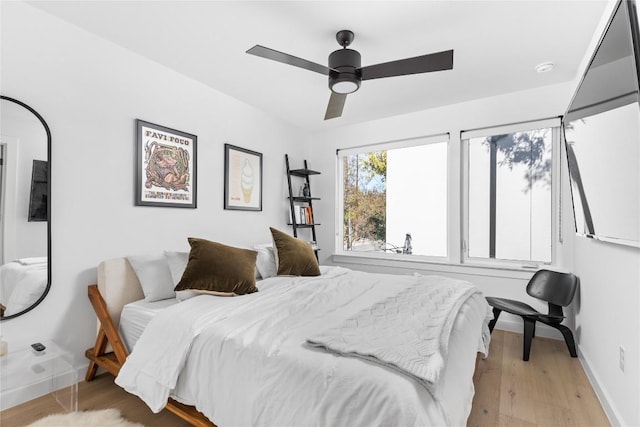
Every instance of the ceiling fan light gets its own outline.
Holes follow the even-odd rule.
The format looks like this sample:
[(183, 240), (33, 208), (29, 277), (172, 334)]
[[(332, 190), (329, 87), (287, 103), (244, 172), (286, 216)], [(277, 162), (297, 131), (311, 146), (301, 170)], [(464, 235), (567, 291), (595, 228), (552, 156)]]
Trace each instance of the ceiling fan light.
[(357, 81), (344, 80), (342, 81), (337, 81), (332, 83), (331, 89), (334, 93), (341, 94), (349, 94), (354, 92), (358, 90), (359, 86)]
[(332, 71), (329, 74), (329, 87), (333, 93), (344, 95), (352, 93), (359, 89), (361, 81), (361, 77), (358, 70), (361, 65), (361, 58), (359, 53), (354, 50), (344, 48), (332, 52), (329, 56), (329, 67)]

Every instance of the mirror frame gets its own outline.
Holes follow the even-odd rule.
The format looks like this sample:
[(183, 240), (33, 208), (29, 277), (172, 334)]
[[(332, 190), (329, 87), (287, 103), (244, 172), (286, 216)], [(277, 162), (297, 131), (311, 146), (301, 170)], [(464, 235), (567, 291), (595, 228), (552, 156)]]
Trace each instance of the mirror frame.
[(40, 121), (44, 128), (47, 136), (47, 163), (48, 161), (47, 176), (48, 180), (47, 187), (48, 196), (47, 205), (47, 284), (41, 296), (30, 306), (24, 310), (14, 314), (4, 317), (0, 317), (0, 321), (15, 318), (32, 310), (42, 302), (49, 292), (52, 280), (51, 255), (51, 144), (52, 140), (49, 126), (40, 114), (30, 106), (14, 98), (2, 95), (0, 95), (0, 99), (12, 102), (24, 108), (33, 114)]

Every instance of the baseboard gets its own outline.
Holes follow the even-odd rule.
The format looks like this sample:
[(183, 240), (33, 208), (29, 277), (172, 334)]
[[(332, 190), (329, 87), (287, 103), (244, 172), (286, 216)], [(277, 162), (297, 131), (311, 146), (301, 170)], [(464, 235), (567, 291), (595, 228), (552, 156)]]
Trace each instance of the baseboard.
[(598, 398), (604, 411), (612, 426), (623, 426), (622, 417), (620, 417), (618, 412), (613, 405), (610, 404), (610, 400), (605, 390), (601, 387), (597, 376), (592, 369), (591, 369), (587, 358), (581, 350), (579, 344), (577, 347), (578, 357), (590, 383)]

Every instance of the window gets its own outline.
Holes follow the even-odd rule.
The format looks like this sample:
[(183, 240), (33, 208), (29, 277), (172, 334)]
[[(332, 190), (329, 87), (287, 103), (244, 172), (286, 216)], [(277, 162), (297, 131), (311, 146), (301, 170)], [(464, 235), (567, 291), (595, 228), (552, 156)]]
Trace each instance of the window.
[(553, 226), (554, 222), (553, 205), (554, 185), (553, 181), (554, 151), (559, 133), (558, 128), (550, 122), (524, 125), (463, 133), (462, 138), (466, 155), (465, 180), (466, 185), (465, 240), (463, 258), (466, 262), (494, 260), (539, 263), (551, 263), (553, 254)]
[(403, 259), (448, 265), (438, 268), (445, 272), (450, 266), (466, 265), (476, 267), (519, 269), (554, 263), (556, 259), (556, 244), (561, 233), (561, 199), (559, 191), (561, 166), (566, 169), (566, 162), (558, 162), (561, 152), (559, 118), (460, 132), (460, 139), (442, 135), (338, 150), (336, 250), (340, 253), (375, 258)]
[(338, 156), (341, 190), (340, 205), (342, 224), (342, 238), (338, 245), (345, 252), (416, 255), (439, 257), (447, 257), (447, 158), (448, 136), (439, 136), (339, 151)]

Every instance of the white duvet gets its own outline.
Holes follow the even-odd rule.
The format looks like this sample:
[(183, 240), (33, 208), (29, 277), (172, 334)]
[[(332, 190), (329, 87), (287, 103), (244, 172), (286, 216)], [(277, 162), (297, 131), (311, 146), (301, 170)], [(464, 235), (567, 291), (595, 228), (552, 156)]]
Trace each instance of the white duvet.
[(142, 398), (155, 413), (161, 410), (170, 396), (183, 403), (193, 405), (219, 426), (311, 426), (315, 425), (384, 426), (464, 425), (470, 409), (473, 392), (472, 378), (476, 351), (487, 352), (486, 318), (489, 310), (484, 298), (475, 294), (464, 303), (453, 327), (446, 364), (440, 383), (432, 394), (414, 379), (368, 361), (335, 355), (310, 346), (305, 342), (308, 337), (339, 324), (363, 309), (406, 288), (415, 282), (416, 277), (362, 273), (336, 267), (323, 269), (323, 276), (311, 278), (271, 278), (259, 282), (260, 292), (239, 297), (227, 298), (203, 295), (187, 300), (163, 310), (150, 322), (121, 370), (116, 383)]

